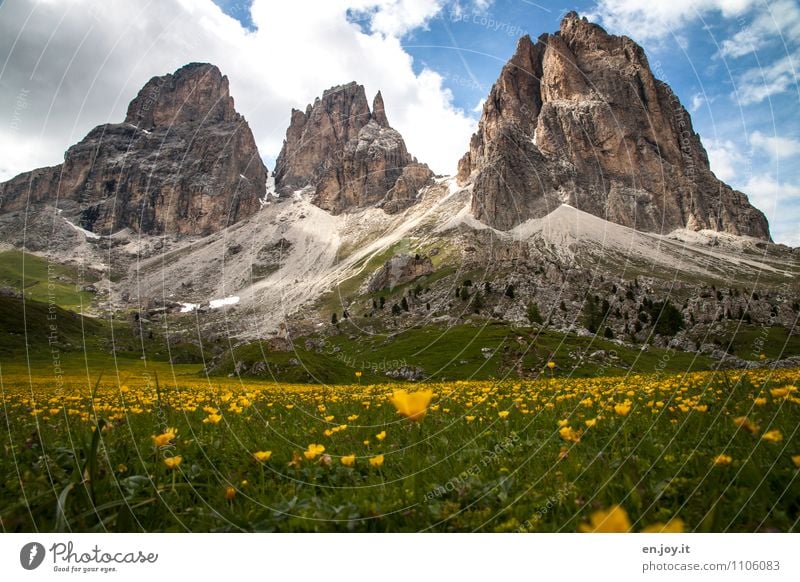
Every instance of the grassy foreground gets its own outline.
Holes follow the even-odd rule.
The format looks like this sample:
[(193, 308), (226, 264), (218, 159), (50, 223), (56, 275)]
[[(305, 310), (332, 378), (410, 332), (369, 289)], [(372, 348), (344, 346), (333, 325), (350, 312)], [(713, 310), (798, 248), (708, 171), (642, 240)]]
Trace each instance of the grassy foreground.
[(797, 531), (800, 514), (800, 393), (800, 370), (761, 371), (588, 378), (556, 378), (531, 381), (323, 386), (193, 380), (139, 372), (119, 380), (66, 376), (59, 379), (2, 374), (2, 403), (0, 517), (3, 531), (575, 531), (580, 530)]

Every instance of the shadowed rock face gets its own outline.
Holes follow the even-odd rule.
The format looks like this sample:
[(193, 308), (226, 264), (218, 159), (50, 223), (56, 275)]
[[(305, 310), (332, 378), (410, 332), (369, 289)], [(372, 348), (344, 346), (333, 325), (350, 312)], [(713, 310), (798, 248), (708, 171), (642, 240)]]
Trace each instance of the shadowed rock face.
[(214, 65), (194, 63), (185, 66), (174, 73), (151, 79), (130, 104), (125, 123), (100, 125), (66, 152), (63, 164), (22, 174), (1, 185), (3, 212), (24, 209), (29, 204), (47, 203), (63, 205), (65, 217), (96, 233), (107, 234), (126, 228), (148, 234), (209, 234), (251, 215), (259, 209), (259, 198), (265, 197), (267, 174), (247, 122), (235, 110), (226, 78)]
[(474, 183), (472, 215), (497, 229), (507, 230), (531, 218), (543, 217), (563, 202), (614, 222), (646, 231), (667, 233), (677, 228), (709, 229), (770, 240), (769, 230), (765, 215), (750, 205), (746, 196), (718, 180), (710, 170), (707, 154), (686, 110), (668, 86), (654, 77), (642, 48), (627, 37), (613, 36), (572, 12), (564, 17), (558, 33), (542, 35), (535, 44), (527, 36), (520, 39), (515, 54), (505, 66), (486, 100), (478, 129), (459, 165), (458, 179), (461, 184)]
[(276, 162), (275, 179), (278, 193), (284, 195), (309, 186), (314, 189), (314, 204), (335, 214), (354, 208), (379, 204), (388, 212), (397, 212), (414, 203), (418, 191), (433, 175), (425, 164), (420, 164), (408, 153), (402, 136), (390, 127), (380, 92), (375, 96), (371, 112), (363, 86), (353, 83), (328, 89), (304, 112), (293, 110), (283, 147)]

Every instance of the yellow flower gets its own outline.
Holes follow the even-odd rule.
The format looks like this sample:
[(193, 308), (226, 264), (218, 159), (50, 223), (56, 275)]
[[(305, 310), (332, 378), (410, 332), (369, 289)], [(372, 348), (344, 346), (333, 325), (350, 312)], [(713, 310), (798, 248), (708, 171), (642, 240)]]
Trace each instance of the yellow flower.
[(303, 454), (307, 460), (312, 460), (325, 451), (325, 447), (323, 445), (315, 444), (310, 444), (307, 449)]
[(509, 415), (510, 414), (509, 411), (505, 410), (503, 410), (498, 412), (498, 415), (500, 419), (506, 419)]
[(753, 434), (759, 431), (759, 426), (752, 422), (746, 417), (738, 417), (733, 419), (734, 424), (739, 427), (743, 428), (752, 434)]
[(379, 441), (383, 441), (386, 437), (387, 435), (386, 431), (381, 431), (381, 432), (375, 435), (377, 440)]
[(778, 443), (783, 440), (783, 436), (780, 430), (774, 429), (767, 432), (762, 435), (762, 439), (772, 443)]
[(607, 510), (599, 510), (591, 514), (588, 524), (580, 524), (579, 531), (587, 533), (614, 533), (629, 532), (631, 529), (631, 524), (626, 511), (620, 505), (616, 505)]
[(597, 418), (592, 418), (594, 419), (589, 419), (585, 420), (585, 424), (587, 427), (588, 428), (594, 427), (595, 426), (597, 422)]
[(766, 404), (768, 399), (761, 397), (754, 399), (754, 405), (758, 406), (762, 406)]
[(257, 462), (265, 462), (270, 459), (272, 455), (272, 451), (258, 451), (252, 454), (253, 456)]
[(168, 469), (176, 469), (182, 462), (182, 455), (177, 455), (177, 456), (165, 458), (163, 462)]
[(355, 454), (351, 454), (346, 456), (342, 456), (340, 460), (343, 465), (349, 467), (353, 466), (355, 463), (356, 458)]
[(800, 468), (800, 455), (795, 455), (791, 457), (792, 461), (797, 468)]
[(380, 467), (383, 465), (384, 461), (384, 456), (385, 455), (381, 454), (370, 458), (369, 461), (370, 466), (375, 467)]
[(162, 434), (152, 437), (155, 447), (162, 447), (167, 445), (171, 443), (171, 441), (175, 439), (177, 435), (177, 430), (173, 428), (167, 428)]
[(783, 387), (778, 388), (774, 388), (770, 390), (770, 394), (775, 398), (785, 398), (789, 396), (793, 392), (798, 389), (794, 386), (788, 385)]
[(626, 403), (615, 404), (614, 409), (615, 413), (621, 416), (627, 416), (631, 409), (631, 404)]
[(362, 377), (362, 373), (361, 371), (357, 371), (356, 370), (355, 375), (357, 378), (361, 378)]
[(548, 361), (547, 363), (547, 367), (552, 370), (553, 369), (554, 369), (556, 365), (554, 361)]
[(721, 454), (714, 457), (713, 462), (716, 465), (729, 465), (732, 461), (732, 457), (725, 454)]
[(474, 421), (476, 417), (474, 416), (469, 415), (465, 416), (465, 418), (468, 423), (470, 423)]
[(673, 518), (665, 524), (663, 523), (657, 522), (650, 525), (641, 530), (641, 533), (684, 533), (684, 523), (682, 519), (678, 518)]
[(569, 442), (577, 443), (581, 440), (581, 435), (580, 431), (576, 431), (568, 426), (563, 426), (559, 431), (561, 438)]
[(352, 422), (358, 419), (360, 415), (354, 414), (351, 415), (347, 417), (348, 422)]
[(236, 490), (233, 486), (228, 486), (226, 489), (226, 495), (225, 495), (227, 500), (233, 500), (236, 494)]
[(330, 422), (334, 420), (335, 416), (333, 415), (327, 415), (329, 416), (325, 416), (324, 420), (327, 422)]
[(433, 394), (431, 390), (426, 390), (410, 393), (404, 390), (400, 390), (394, 392), (390, 399), (398, 412), (412, 421), (420, 421), (424, 417)]
[(708, 408), (708, 406), (706, 405), (696, 405), (693, 409), (699, 412), (707, 412)]
[(203, 418), (203, 423), (208, 424), (217, 424), (222, 420), (222, 416), (218, 414), (209, 414), (204, 420)]

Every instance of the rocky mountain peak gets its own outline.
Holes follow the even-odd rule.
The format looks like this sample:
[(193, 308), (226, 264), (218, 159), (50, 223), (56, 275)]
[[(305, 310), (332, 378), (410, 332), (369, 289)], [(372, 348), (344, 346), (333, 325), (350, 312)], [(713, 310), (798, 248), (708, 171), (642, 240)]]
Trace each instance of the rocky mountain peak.
[(558, 33), (541, 35), (535, 43), (527, 36), (520, 39), (515, 52), (501, 72), (486, 101), (478, 129), (459, 165), (458, 179), (461, 184), (473, 183), (472, 215), (498, 229), (507, 230), (532, 218), (540, 218), (565, 203), (609, 220), (644, 231), (669, 232), (677, 228), (708, 229), (769, 239), (769, 229), (764, 215), (749, 204), (746, 196), (718, 180), (710, 170), (707, 154), (687, 112), (669, 86), (654, 77), (643, 49), (628, 37), (609, 35), (603, 28), (570, 11), (563, 19)]
[(363, 85), (351, 82), (327, 90), (303, 111), (293, 110), (283, 147), (276, 161), (275, 178), (277, 192), (283, 196), (307, 187), (313, 188), (315, 204), (334, 214), (353, 208), (379, 204), (388, 212), (395, 212), (403, 209), (414, 202), (417, 192), (433, 175), (426, 166), (418, 163), (408, 152), (402, 136), (389, 125), (381, 92), (376, 93), (371, 111)]
[(148, 81), (129, 105), (125, 121), (143, 129), (149, 129), (183, 123), (213, 123), (237, 121), (238, 115), (235, 110), (233, 100), (229, 93), (228, 80), (216, 66), (206, 63), (189, 63), (172, 74), (154, 77)]
[(384, 103), (382, 95), (380, 91), (378, 91), (373, 99), (372, 114), (372, 119), (381, 126), (386, 127), (390, 127), (387, 116), (386, 116)]
[(63, 218), (92, 232), (107, 235), (125, 228), (147, 234), (210, 234), (257, 212), (266, 193), (267, 173), (247, 122), (235, 111), (227, 80), (215, 65), (192, 62), (171, 74), (152, 78), (131, 102), (124, 123), (102, 125), (91, 130), (83, 140), (68, 149), (63, 164), (22, 174), (1, 185), (3, 212), (25, 212), (29, 205), (57, 204)]

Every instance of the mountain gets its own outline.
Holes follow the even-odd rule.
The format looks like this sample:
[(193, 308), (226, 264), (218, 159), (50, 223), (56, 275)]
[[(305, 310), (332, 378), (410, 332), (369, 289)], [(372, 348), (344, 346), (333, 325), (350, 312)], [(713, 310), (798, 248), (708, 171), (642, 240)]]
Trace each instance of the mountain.
[(353, 82), (327, 90), (303, 111), (292, 110), (290, 123), (282, 149), (276, 161), (275, 178), (277, 192), (282, 196), (307, 187), (314, 191), (314, 204), (336, 215), (350, 209), (374, 205), (379, 205), (388, 213), (398, 212), (413, 204), (420, 188), (430, 180), (432, 173), (426, 165), (418, 163), (408, 152), (402, 136), (389, 125), (381, 92), (376, 93), (371, 112), (363, 86)]
[(472, 215), (491, 226), (506, 231), (527, 220), (544, 217), (563, 203), (640, 231), (667, 233), (677, 228), (706, 229), (770, 240), (767, 219), (749, 203), (746, 196), (718, 180), (709, 168), (708, 157), (697, 133), (693, 130), (690, 116), (667, 84), (655, 78), (642, 48), (626, 36), (612, 36), (572, 11), (565, 16), (557, 33), (541, 35), (535, 44), (527, 35), (519, 41), (515, 54), (505, 66), (485, 102), (478, 129), (459, 165), (458, 179), (461, 184), (473, 183)]
[(124, 123), (100, 125), (65, 153), (64, 164), (21, 174), (0, 186), (1, 212), (32, 211), (36, 205), (48, 204), (57, 206), (64, 218), (90, 232), (107, 235), (128, 228), (135, 232), (150, 234), (208, 235), (257, 212), (266, 191), (267, 173), (246, 120), (235, 109), (226, 77), (212, 64), (191, 63), (170, 74), (152, 78), (130, 103)]

